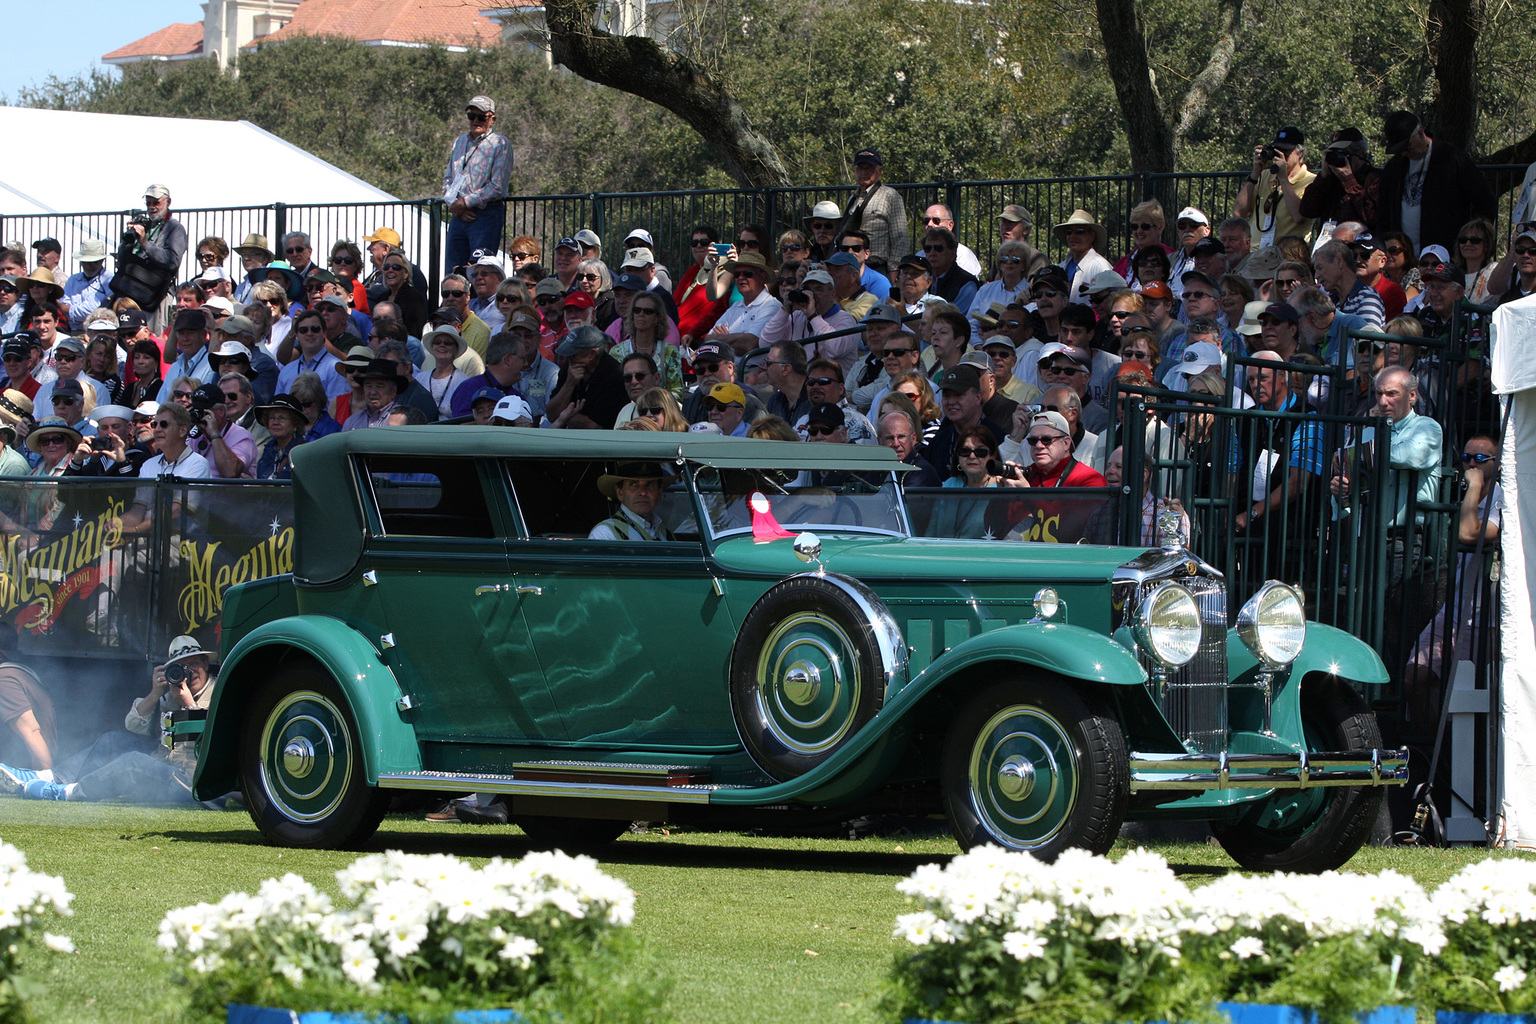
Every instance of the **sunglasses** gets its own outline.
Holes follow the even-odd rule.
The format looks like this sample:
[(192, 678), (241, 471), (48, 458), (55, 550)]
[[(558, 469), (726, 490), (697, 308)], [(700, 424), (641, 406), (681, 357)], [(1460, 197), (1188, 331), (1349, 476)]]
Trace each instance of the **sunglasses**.
[(844, 244), (837, 247), (838, 251), (852, 253), (866, 251), (869, 247), (865, 245), (848, 245)]
[(1076, 226), (1074, 227), (1069, 227), (1065, 229), (1065, 234), (1071, 235), (1088, 234), (1093, 233), (1092, 229), (1080, 226)]
[(1185, 290), (1184, 295), (1185, 299), (1214, 299), (1217, 297), (1212, 293), (1197, 291), (1193, 291)]
[(926, 253), (944, 252), (948, 251), (948, 246), (941, 243), (939, 244), (929, 245), (925, 244), (922, 250)]
[(1184, 219), (1176, 221), (1176, 226), (1179, 230), (1184, 231), (1196, 229), (1202, 225), (1195, 221)]
[(755, 249), (760, 248), (761, 242), (755, 239), (738, 239), (736, 244), (739, 249)]
[[(753, 280), (760, 279), (761, 276), (754, 270), (744, 268), (736, 270), (735, 276), (738, 280), (742, 279)], [(790, 280), (792, 284), (792, 279), (788, 279)]]
[(1275, 283), (1281, 287), (1295, 287), (1300, 285), (1303, 283), (1298, 279), (1279, 279), (1277, 278)]
[(56, 445), (68, 445), (68, 438), (57, 436), (50, 436), (40, 440), (40, 446), (45, 447)]
[(492, 115), (488, 113), (474, 112), (466, 112), (466, 118), (473, 123), (479, 123), (486, 122)]
[(170, 429), (175, 425), (174, 421), (164, 420), (153, 420), (150, 425), (155, 428), (164, 429)]
[(0, 293), (15, 294), (17, 293), (17, 289), (9, 284), (0, 285)]
[(1015, 255), (1016, 256), (1001, 256), (997, 257), (997, 262), (1000, 264), (1013, 264), (1015, 265), (1023, 263), (1023, 258)]
[(895, 347), (886, 347), (883, 351), (883, 355), (887, 357), (901, 357), (909, 355), (917, 351), (916, 349), (909, 347), (893, 348)]
[(290, 247), (285, 249), (285, 254), (301, 254), (310, 251), (308, 247), (304, 247)]
[(1086, 372), (1083, 368), (1073, 365), (1064, 366), (1050, 365), (1045, 368), (1045, 372), (1060, 375), (1075, 375), (1081, 373)]
[(639, 315), (660, 316), (659, 310), (642, 306), (636, 306), (631, 308), (634, 315)]
[(467, 296), (468, 292), (464, 290), (443, 290), (440, 294), (446, 298), (461, 298)]
[(1460, 456), (1462, 463), (1467, 464), (1476, 463), (1480, 465), (1489, 462), (1497, 457), (1484, 453), (1479, 453), (1463, 452)]
[(780, 244), (779, 248), (781, 252), (792, 251), (803, 251), (805, 246), (793, 243)]
[(689, 244), (691, 248), (700, 248), (705, 247), (711, 244), (710, 240), (707, 238), (695, 238), (690, 240)]
[(514, 294), (498, 294), (494, 300), (499, 303), (504, 302), (519, 302), (523, 301), (520, 297)]
[(636, 414), (642, 416), (664, 416), (665, 410), (661, 407), (646, 406), (646, 407), (636, 407)]
[(1110, 318), (1118, 320), (1127, 318), (1134, 314), (1134, 311), (1114, 311), (1110, 313)]
[(1159, 226), (1151, 222), (1136, 223), (1132, 222), (1130, 226), (1132, 230), (1159, 230)]
[(585, 273), (576, 275), (580, 280), (587, 281), (600, 281), (601, 279), (600, 275), (596, 273)]
[(69, 395), (59, 395), (53, 397), (52, 401), (54, 405), (58, 405), (83, 404), (83, 398)]
[(1525, 256), (1536, 255), (1536, 248), (1530, 247), (1518, 247), (1514, 249), (1515, 254), (1519, 256)]
[(343, 255), (341, 256), (333, 256), (330, 260), (330, 264), (353, 265), (358, 264), (358, 260), (350, 256)]
[(172, 392), (172, 397), (178, 399), (191, 399), (193, 392), (190, 391), (178, 390)]
[(835, 227), (835, 225), (829, 222), (813, 222), (810, 225), (811, 229), (815, 231), (829, 230)]
[(640, 372), (627, 373), (622, 376), (625, 381), (643, 381), (651, 375), (648, 371), (642, 371)]
[(704, 409), (712, 411), (723, 410), (732, 406), (741, 407), (736, 403), (724, 403), (711, 399), (706, 399), (703, 404)]
[(835, 433), (837, 428), (828, 427), (824, 426), (811, 426), (807, 428), (807, 432), (808, 436), (829, 436)]
[(201, 252), (196, 256), (200, 262), (209, 263), (214, 263), (218, 262), (218, 257), (216, 254), (209, 252)]
[(1475, 236), (1460, 236), (1457, 240), (1458, 244), (1462, 245), (1473, 244), (1486, 244), (1485, 239)]
[(535, 258), (535, 254), (522, 252), (511, 252), (511, 257), (516, 260), (525, 260)]
[(961, 458), (969, 457), (982, 458), (990, 457), (992, 453), (990, 449), (981, 447), (957, 446), (955, 450), (956, 455)]
[(1030, 447), (1048, 446), (1060, 440), (1066, 439), (1067, 435), (1046, 436), (1042, 435), (1031, 435), (1026, 437), (1025, 441)]
[(25, 362), (28, 357), (16, 355), (7, 355), (0, 359), (0, 362), (9, 363)]
[(407, 268), (402, 264), (386, 264), (383, 265), (382, 269), (386, 271), (403, 271)]
[(55, 352), (55, 361), (60, 361), (73, 362), (83, 358), (80, 354), (66, 351)]
[(1356, 345), (1356, 351), (1361, 352), (1373, 351), (1378, 352), (1384, 351), (1386, 343), (1382, 342), (1368, 341), (1359, 341)]
[(324, 328), (320, 326), (302, 326), (293, 329), (295, 334), (324, 334)]
[(1059, 297), (1062, 293), (1056, 290), (1047, 289), (1036, 292), (1036, 298), (1054, 298)]
[(1400, 255), (1405, 251), (1401, 246), (1396, 246), (1388, 245), (1383, 248), (1383, 251), (1389, 255), (1395, 256)]
[(814, 377), (808, 378), (806, 383), (809, 385), (824, 386), (835, 384), (840, 384), (843, 382), (836, 378), (824, 376), (822, 377)]

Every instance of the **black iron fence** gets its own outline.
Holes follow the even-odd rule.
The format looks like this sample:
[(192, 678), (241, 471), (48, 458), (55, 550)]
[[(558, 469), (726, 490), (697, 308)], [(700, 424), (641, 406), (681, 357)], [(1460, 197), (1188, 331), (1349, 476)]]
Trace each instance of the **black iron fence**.
[[(1229, 214), (1246, 171), (914, 183), (891, 183), (905, 201), (910, 252), (918, 249), (924, 209), (941, 202), (953, 211), (958, 239), (989, 262), (998, 244), (998, 216), (1005, 205), (1023, 205), (1036, 220), (1031, 242), (1056, 260), (1066, 252), (1048, 228), (1081, 207), (1100, 219), (1109, 232), (1111, 255), (1129, 249), (1130, 209), (1147, 198), (1159, 198), (1167, 214), (1172, 243), (1172, 220), (1184, 205), (1203, 209), (1214, 224)], [(815, 203), (826, 199), (845, 207), (851, 191), (849, 186), (798, 187), (518, 196), (509, 199), (504, 241), (525, 233), (541, 243), (547, 267), (557, 241), (587, 227), (597, 234), (612, 267), (629, 231), (643, 227), (653, 235), (657, 261), (675, 269), (693, 262), (688, 245), (693, 226), (707, 223), (726, 233), (753, 222), (765, 226), (773, 237), (790, 228), (802, 228)], [(446, 211), (440, 200), (344, 204), (272, 204), (267, 206), (176, 210), (172, 212), (186, 226), (190, 243), (180, 278), (185, 281), (201, 270), (195, 255), (196, 242), (206, 236), (222, 237), (233, 249), (250, 233), (261, 234), (281, 259), (282, 237), (292, 230), (310, 234), (317, 262), (324, 265), (332, 244), (341, 239), (359, 241), (383, 226), (399, 232), (406, 253), (428, 278), (434, 302), (441, 277)], [(0, 239), (27, 243), (48, 236), (59, 240), (69, 258), (82, 241), (100, 240), (114, 253), (128, 216), (124, 211), (0, 216)], [(1510, 213), (1525, 165), (1492, 165), (1481, 168), (1500, 200), (1501, 221)], [(245, 275), (238, 258), (232, 255), (226, 268), (238, 281)]]

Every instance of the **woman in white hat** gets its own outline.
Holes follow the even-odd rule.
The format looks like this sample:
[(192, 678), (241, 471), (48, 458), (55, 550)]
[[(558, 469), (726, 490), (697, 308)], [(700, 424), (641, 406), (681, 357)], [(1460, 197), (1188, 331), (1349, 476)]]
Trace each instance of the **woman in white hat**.
[(1079, 208), (1065, 222), (1055, 225), (1053, 231), (1058, 239), (1067, 246), (1068, 254), (1059, 264), (1068, 273), (1070, 301), (1086, 304), (1090, 303), (1090, 298), (1083, 286), (1094, 279), (1100, 273), (1112, 271), (1112, 266), (1102, 252), (1107, 246), (1107, 230), (1086, 210)]
[(416, 378), (428, 391), (442, 418), (452, 418), (452, 400), (460, 385), (470, 379), (455, 363), (467, 350), (467, 343), (457, 329), (447, 324), (431, 329), (422, 340), (423, 347), (435, 363), (431, 369), (418, 372)]
[[(69, 459), (81, 442), (82, 434), (56, 417), (42, 420), (28, 435), (26, 442), (28, 448), (41, 458), (30, 475), (42, 478), (62, 476), (68, 465)], [(27, 521), (31, 529), (41, 533), (52, 528), (64, 506), (57, 487), (33, 487), (28, 489), (26, 500)]]

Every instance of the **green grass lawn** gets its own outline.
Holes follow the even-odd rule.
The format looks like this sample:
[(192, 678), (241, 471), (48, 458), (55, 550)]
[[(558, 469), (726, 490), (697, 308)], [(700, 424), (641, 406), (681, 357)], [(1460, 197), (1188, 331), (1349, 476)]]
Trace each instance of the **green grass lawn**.
[[(680, 1024), (783, 1024), (824, 1021), (875, 1022), (874, 998), (897, 947), (890, 934), (895, 916), (906, 908), (893, 885), (919, 865), (958, 852), (948, 836), (887, 836), (854, 840), (769, 838), (727, 833), (653, 832), (627, 836), (606, 850), (601, 862), (637, 892), (636, 926), (661, 968), (675, 979), (668, 1015)], [(37, 803), (0, 798), (0, 837), (24, 850), (33, 868), (62, 876), (75, 896), (75, 915), (61, 930), (74, 938), (80, 953), (69, 957), (28, 953), (27, 964), (48, 989), (33, 1005), (40, 1022), (179, 1022), (183, 1004), (153, 941), (166, 909), (256, 888), (263, 879), (293, 871), (334, 893), (334, 873), (355, 854), (283, 850), (265, 846), (246, 815), (106, 805)], [(528, 848), (515, 827), (479, 828), (390, 817), (367, 849), (450, 853), (474, 859), (521, 856)], [(1483, 850), (1364, 850), (1349, 866), (1359, 872), (1395, 867), (1433, 888), (1465, 864), (1489, 855)], [(1151, 843), (1194, 885), (1232, 869), (1217, 846)]]

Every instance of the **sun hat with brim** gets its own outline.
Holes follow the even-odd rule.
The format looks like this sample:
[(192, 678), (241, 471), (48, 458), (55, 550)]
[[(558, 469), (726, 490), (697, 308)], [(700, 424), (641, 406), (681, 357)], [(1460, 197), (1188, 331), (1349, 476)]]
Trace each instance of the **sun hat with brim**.
[(236, 246), (233, 250), (239, 255), (260, 259), (264, 265), (272, 263), (275, 258), (275, 254), (268, 246), (266, 236), (256, 233), (248, 233), (240, 245)]
[(1263, 300), (1259, 300), (1245, 304), (1242, 319), (1236, 329), (1236, 333), (1247, 336), (1256, 336), (1262, 333), (1262, 328), (1258, 318), (1269, 308), (1270, 302)]
[(600, 492), (606, 497), (617, 501), (617, 488), (619, 483), (626, 481), (660, 480), (666, 478), (661, 465), (655, 462), (630, 461), (617, 463), (613, 473), (601, 475), (598, 479), (597, 486)]
[(284, 393), (276, 394), (270, 403), (256, 407), (257, 418), (264, 426), (271, 413), (280, 411), (292, 414), (295, 418), (296, 425), (302, 426), (307, 424), (307, 417), (301, 404), (294, 396)]
[(82, 263), (104, 262), (107, 254), (105, 245), (101, 240), (83, 240), (74, 254), (75, 259)]
[(1266, 246), (1251, 253), (1241, 272), (1243, 276), (1253, 281), (1269, 280), (1273, 278), (1281, 263), (1285, 261), (1285, 257), (1276, 246)]
[(374, 360), (374, 353), (367, 345), (358, 345), (349, 349), (341, 364), (355, 369), (367, 369)]
[(1092, 228), (1095, 233), (1094, 250), (1102, 252), (1107, 246), (1107, 231), (1105, 227), (1094, 219), (1093, 215), (1083, 209), (1079, 208), (1074, 210), (1070, 217), (1065, 221), (1054, 226), (1053, 232), (1060, 241), (1065, 243), (1068, 228), (1081, 226)]
[(840, 220), (842, 216), (841, 210), (835, 201), (828, 200), (816, 202), (810, 214), (802, 218), (802, 222), (808, 226), (812, 220)]
[(467, 347), (467, 343), (458, 330), (450, 326), (439, 326), (428, 332), (421, 340), (422, 346), (430, 352), (434, 339), (439, 336), (444, 336), (453, 340), (456, 346), (455, 358), (462, 355)]
[(27, 447), (36, 454), (42, 455), (42, 442), (52, 436), (64, 436), (71, 451), (78, 446), (82, 439), (82, 434), (58, 418), (51, 418), (41, 421), (28, 435), (26, 441)]
[(361, 376), (362, 381), (377, 380), (392, 383), (397, 387), (397, 393), (404, 390), (410, 385), (410, 379), (401, 373), (400, 367), (394, 360), (384, 359), (371, 359)]
[(770, 268), (762, 253), (750, 251), (739, 251), (737, 258), (726, 267), (727, 271), (733, 274), (742, 269), (748, 269), (758, 271), (767, 276), (770, 272)]
[(111, 418), (116, 418), (131, 422), (133, 415), (133, 409), (121, 405), (110, 404), (96, 406), (87, 418), (94, 425), (98, 425), (102, 419)]
[(56, 282), (52, 273), (48, 268), (40, 266), (19, 281), (21, 287), (28, 288), (37, 285), (46, 285), (50, 290), (50, 300), (57, 301), (63, 294), (63, 287)]
[(251, 358), (250, 348), (241, 342), (231, 338), (227, 338), (216, 347), (210, 350), (208, 356), (210, 365), (217, 368), (222, 361), (231, 359), (244, 358), (249, 365)]
[(199, 641), (189, 635), (182, 635), (176, 637), (170, 642), (166, 664), (176, 663), (195, 656), (212, 657), (214, 653), (203, 648)]
[(8, 433), (10, 437), (9, 443), (14, 442), (17, 435), (17, 425), (23, 417), (31, 416), (33, 412), (33, 402), (22, 392), (15, 389), (6, 389), (0, 395), (0, 432)]
[(251, 273), (265, 272), (263, 280), (273, 280), (273, 271), (280, 272), (281, 278), (284, 282), (287, 300), (292, 301), (300, 301), (304, 296), (304, 281), (302, 276), (285, 261), (275, 260)]

